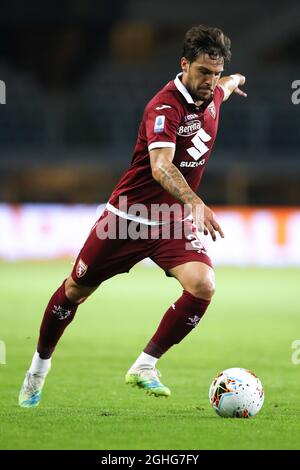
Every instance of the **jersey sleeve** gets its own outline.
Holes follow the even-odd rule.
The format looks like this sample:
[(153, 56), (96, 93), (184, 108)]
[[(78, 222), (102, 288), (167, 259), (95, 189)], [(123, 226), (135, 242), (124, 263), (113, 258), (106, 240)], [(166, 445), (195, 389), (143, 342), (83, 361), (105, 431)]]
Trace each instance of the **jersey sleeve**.
[(214, 94), (214, 101), (219, 107), (222, 103), (225, 95), (225, 91), (223, 87), (219, 84), (218, 84), (215, 89)]
[(176, 132), (180, 122), (180, 116), (178, 110), (172, 106), (165, 103), (160, 104), (156, 104), (148, 109), (146, 112), (146, 134), (149, 151), (156, 148), (168, 147), (175, 148), (176, 144)]

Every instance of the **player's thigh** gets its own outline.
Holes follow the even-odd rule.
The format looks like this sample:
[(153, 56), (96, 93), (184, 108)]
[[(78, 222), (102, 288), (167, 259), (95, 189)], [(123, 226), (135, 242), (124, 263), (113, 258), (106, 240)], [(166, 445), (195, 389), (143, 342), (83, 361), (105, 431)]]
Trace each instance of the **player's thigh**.
[(171, 237), (157, 240), (152, 256), (153, 261), (157, 263), (165, 271), (168, 276), (173, 276), (180, 282), (184, 289), (197, 297), (209, 300), (213, 295), (215, 287), (215, 281), (214, 272), (211, 260), (203, 244), (199, 233), (190, 221), (184, 221), (177, 227), (181, 230), (176, 231), (176, 236), (171, 235)]
[(190, 261), (183, 264), (174, 267), (169, 270), (170, 275), (175, 278), (179, 281), (183, 288), (198, 298), (202, 298), (207, 300), (211, 299), (214, 293), (215, 289), (215, 275), (214, 271), (212, 267), (202, 262), (198, 261)]
[(94, 288), (94, 290), (104, 281), (118, 274), (127, 272), (138, 262), (145, 257), (142, 240), (132, 240), (124, 234), (120, 234), (120, 225), (122, 229), (118, 216), (108, 211), (105, 211), (92, 229), (77, 258), (72, 271), (71, 277), (76, 285)]

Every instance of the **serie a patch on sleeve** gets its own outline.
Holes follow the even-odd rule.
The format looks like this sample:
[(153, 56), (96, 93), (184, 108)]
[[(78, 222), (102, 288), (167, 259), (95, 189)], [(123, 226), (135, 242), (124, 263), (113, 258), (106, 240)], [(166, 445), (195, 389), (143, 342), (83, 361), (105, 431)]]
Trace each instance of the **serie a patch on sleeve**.
[(164, 131), (165, 120), (165, 116), (164, 115), (160, 115), (156, 117), (154, 125), (154, 131), (155, 133), (159, 133)]

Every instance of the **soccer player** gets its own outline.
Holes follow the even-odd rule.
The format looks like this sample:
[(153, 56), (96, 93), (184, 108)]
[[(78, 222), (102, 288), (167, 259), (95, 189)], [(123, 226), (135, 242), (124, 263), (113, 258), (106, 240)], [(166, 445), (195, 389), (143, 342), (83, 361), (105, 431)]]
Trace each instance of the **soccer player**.
[(126, 383), (142, 388), (149, 394), (157, 396), (170, 396), (170, 390), (162, 384), (156, 365), (158, 359), (196, 327), (209, 305), (215, 289), (214, 272), (211, 261), (199, 237), (199, 232), (210, 235), (215, 242), (217, 234), (224, 238), (223, 232), (213, 212), (196, 193), (213, 147), (217, 132), (220, 106), (233, 92), (241, 96), (247, 96), (239, 87), (245, 83), (245, 77), (238, 73), (221, 78), (225, 62), (230, 60), (230, 40), (220, 29), (201, 25), (190, 28), (185, 36), (181, 61), (181, 72), (151, 99), (144, 111), (131, 164), (115, 188), (100, 219), (96, 222), (79, 254), (71, 274), (52, 296), (46, 308), (41, 325), (37, 348), (19, 394), (19, 405), (25, 407), (32, 407), (38, 405), (46, 376), (50, 369), (52, 355), (61, 336), (74, 317), (78, 307), (101, 283), (117, 274), (127, 272), (140, 260), (149, 257), (170, 276), (178, 280), (184, 290), (181, 297), (173, 303), (164, 315), (155, 333), (126, 374)]

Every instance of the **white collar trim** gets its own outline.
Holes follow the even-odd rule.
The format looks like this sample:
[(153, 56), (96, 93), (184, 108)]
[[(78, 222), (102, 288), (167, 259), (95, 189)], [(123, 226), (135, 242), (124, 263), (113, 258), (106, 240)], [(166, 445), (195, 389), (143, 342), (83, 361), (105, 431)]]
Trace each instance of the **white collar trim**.
[(190, 94), (186, 88), (183, 84), (179, 77), (180, 77), (184, 74), (182, 72), (178, 74), (177, 73), (176, 79), (175, 77), (174, 83), (176, 87), (179, 91), (184, 97), (189, 104), (195, 104)]

